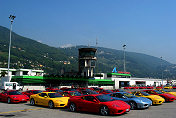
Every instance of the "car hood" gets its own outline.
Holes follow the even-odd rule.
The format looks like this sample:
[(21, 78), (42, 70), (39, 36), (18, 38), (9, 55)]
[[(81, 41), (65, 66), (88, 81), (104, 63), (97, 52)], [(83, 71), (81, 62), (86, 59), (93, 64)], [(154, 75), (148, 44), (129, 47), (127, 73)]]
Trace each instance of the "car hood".
[(66, 102), (67, 103), (69, 98), (71, 97), (60, 97), (56, 98), (47, 98), (50, 99), (56, 102)]
[(136, 98), (129, 98), (132, 100), (136, 101), (138, 103), (146, 102), (151, 104), (153, 102), (147, 98), (143, 97), (138, 97)]
[(15, 98), (13, 97), (24, 99), (28, 99), (30, 98), (26, 95), (10, 95), (11, 98)]
[(169, 97), (176, 98), (174, 95), (168, 93), (164, 93), (164, 95)]
[(151, 95), (150, 94), (151, 98), (160, 99), (165, 99), (163, 98), (158, 95)]

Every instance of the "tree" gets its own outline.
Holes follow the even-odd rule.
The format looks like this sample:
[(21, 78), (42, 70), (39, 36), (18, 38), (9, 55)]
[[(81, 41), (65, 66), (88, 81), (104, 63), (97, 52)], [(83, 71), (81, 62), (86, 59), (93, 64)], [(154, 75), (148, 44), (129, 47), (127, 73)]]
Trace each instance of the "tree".
[(0, 76), (1, 77), (6, 77), (4, 76), (8, 73), (5, 71), (1, 71)]

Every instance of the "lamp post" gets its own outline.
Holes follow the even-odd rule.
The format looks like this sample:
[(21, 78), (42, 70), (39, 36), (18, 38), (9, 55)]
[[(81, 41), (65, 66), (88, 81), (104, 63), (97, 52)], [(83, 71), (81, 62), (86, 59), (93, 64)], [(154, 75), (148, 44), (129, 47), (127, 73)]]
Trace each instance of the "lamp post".
[(17, 16), (10, 15), (9, 20), (10, 18), (10, 38), (9, 45), (9, 49), (8, 62), (8, 75), (9, 77), (9, 73), (10, 63), (10, 57), (11, 43), (11, 39), (12, 29), (12, 25), (13, 21), (16, 17)]
[(162, 57), (160, 57), (161, 61), (161, 74), (162, 84), (162, 88), (163, 86), (163, 73), (162, 62), (162, 60), (163, 62)]
[(124, 55), (124, 72), (126, 72), (126, 64), (125, 59), (126, 61), (125, 57), (125, 53), (126, 45), (123, 45)]

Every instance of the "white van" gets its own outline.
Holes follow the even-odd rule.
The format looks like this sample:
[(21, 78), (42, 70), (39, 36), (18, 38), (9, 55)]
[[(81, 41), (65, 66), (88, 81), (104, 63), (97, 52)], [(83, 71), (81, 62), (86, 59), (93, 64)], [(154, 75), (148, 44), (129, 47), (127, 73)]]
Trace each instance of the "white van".
[(22, 90), (23, 87), (21, 86), (16, 82), (6, 82), (2, 83), (1, 89), (4, 90)]

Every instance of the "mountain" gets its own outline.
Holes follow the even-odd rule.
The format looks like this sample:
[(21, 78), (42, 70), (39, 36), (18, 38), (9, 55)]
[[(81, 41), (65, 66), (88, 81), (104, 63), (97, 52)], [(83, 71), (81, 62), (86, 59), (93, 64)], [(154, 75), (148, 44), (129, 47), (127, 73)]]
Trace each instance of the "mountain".
[[(11, 68), (20, 68), (39, 69), (43, 69), (46, 73), (53, 74), (61, 74), (64, 72), (77, 72), (78, 70), (78, 49), (87, 46), (78, 46), (66, 48), (57, 48), (46, 45), (31, 39), (19, 35), (13, 32), (12, 35), (11, 61), (10, 69)], [(146, 77), (161, 78), (162, 72), (165, 79), (165, 77), (175, 78), (176, 76), (176, 65), (170, 63), (166, 61), (159, 58), (144, 54), (132, 52), (126, 52), (126, 71), (131, 72), (132, 76), (139, 77)], [(98, 61), (97, 59), (97, 67), (95, 68), (95, 72), (112, 72), (112, 70), (115, 66), (119, 71), (123, 71), (123, 51), (119, 50), (112, 49), (100, 47), (97, 48), (98, 51), (97, 54)], [(0, 26), (0, 67), (2, 68), (3, 67), (7, 68), (8, 53), (9, 35), (9, 29), (8, 29), (4, 27)]]

